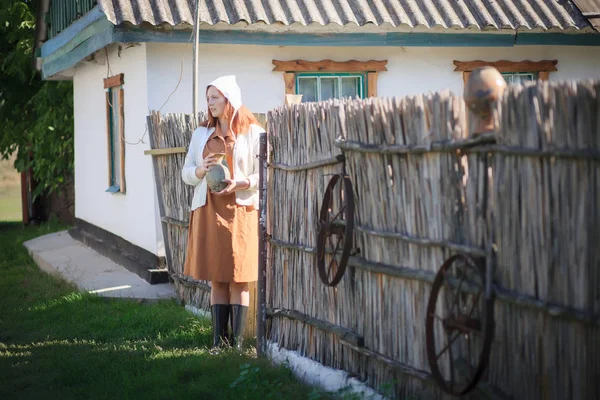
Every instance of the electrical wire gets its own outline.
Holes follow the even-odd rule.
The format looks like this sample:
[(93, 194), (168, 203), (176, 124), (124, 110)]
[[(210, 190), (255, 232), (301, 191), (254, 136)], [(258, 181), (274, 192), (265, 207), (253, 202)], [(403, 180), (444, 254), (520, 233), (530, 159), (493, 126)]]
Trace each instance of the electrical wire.
[[(185, 46), (183, 50), (183, 54), (181, 58), (180, 73), (178, 81), (175, 87), (167, 97), (165, 101), (161, 106), (158, 111), (159, 112), (164, 108), (171, 98), (173, 94), (177, 91), (181, 83), (183, 75), (184, 64), (184, 60), (186, 55), (186, 51), (194, 36), (193, 30), (190, 37)], [(134, 145), (145, 144), (144, 139), (148, 132), (148, 125), (146, 121), (144, 132), (140, 138), (135, 142), (131, 142), (127, 141), (124, 137), (120, 139), (125, 144), (133, 146)], [(106, 46), (105, 50), (107, 61), (107, 78), (112, 75), (112, 71), (110, 65), (109, 55)], [(109, 98), (108, 102), (110, 107), (113, 108), (112, 99)]]

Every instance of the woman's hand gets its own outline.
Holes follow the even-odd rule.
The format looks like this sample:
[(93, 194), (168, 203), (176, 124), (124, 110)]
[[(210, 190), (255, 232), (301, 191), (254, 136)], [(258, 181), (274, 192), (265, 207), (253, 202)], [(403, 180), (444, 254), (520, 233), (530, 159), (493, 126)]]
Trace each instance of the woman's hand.
[(238, 191), (247, 190), (250, 186), (250, 181), (247, 179), (237, 181), (229, 179), (224, 179), (223, 182), (227, 183), (227, 187), (221, 191), (213, 193), (214, 195), (221, 196), (230, 194)]
[(202, 166), (198, 166), (195, 171), (195, 175), (200, 179), (203, 179), (206, 174), (209, 170), (211, 166), (217, 165), (217, 159), (213, 157), (216, 154), (212, 153), (209, 153), (206, 158), (204, 158)]

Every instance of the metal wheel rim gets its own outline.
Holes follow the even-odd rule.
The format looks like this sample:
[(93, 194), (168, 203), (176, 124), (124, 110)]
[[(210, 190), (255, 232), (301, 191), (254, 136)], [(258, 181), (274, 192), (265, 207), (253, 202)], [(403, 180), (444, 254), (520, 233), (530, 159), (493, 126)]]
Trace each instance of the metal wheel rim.
[[(336, 286), (341, 280), (345, 272), (350, 254), (353, 244), (354, 218), (354, 197), (352, 183), (349, 177), (343, 174), (339, 174), (332, 177), (326, 189), (323, 199), (319, 215), (319, 222), (317, 244), (317, 265), (320, 278), (325, 285), (332, 286)], [(340, 180), (342, 178), (343, 186), (343, 191), (345, 198), (345, 209), (343, 213), (345, 223), (343, 244), (337, 270), (331, 281), (325, 268), (325, 255), (326, 241), (330, 233), (323, 228), (323, 224), (327, 222), (329, 214), (329, 206), (332, 199), (333, 190)]]
[(456, 395), (463, 395), (468, 393), (473, 390), (483, 375), (488, 364), (490, 355), (494, 329), (493, 310), (493, 298), (488, 298), (483, 291), (483, 300), (484, 302), (482, 320), (483, 342), (476, 369), (467, 385), (461, 390), (455, 390), (448, 385), (438, 366), (437, 361), (438, 357), (435, 346), (434, 317), (437, 300), (444, 282), (445, 278), (444, 272), (451, 267), (454, 262), (460, 259), (477, 269), (482, 278), (482, 285), (485, 285), (485, 274), (482, 267), (475, 262), (471, 257), (463, 254), (455, 254), (446, 260), (439, 270), (433, 283), (427, 309), (426, 322), (426, 339), (428, 359), (432, 374), (442, 390), (449, 394)]

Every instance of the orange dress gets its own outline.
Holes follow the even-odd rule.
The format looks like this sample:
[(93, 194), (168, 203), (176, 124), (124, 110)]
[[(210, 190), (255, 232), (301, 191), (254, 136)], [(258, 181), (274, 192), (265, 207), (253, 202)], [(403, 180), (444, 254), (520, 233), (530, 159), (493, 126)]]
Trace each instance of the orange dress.
[[(206, 204), (192, 211), (190, 218), (188, 233), (188, 244), (184, 270), (184, 274), (199, 280), (204, 280), (218, 282), (252, 282), (258, 279), (258, 210), (251, 206), (241, 206), (236, 203), (235, 193), (223, 196), (216, 196), (208, 189)], [(235, 140), (234, 136), (228, 135), (223, 138), (217, 128), (209, 138), (203, 150), (203, 159), (210, 153), (225, 153), (228, 166), (232, 171), (234, 163), (232, 159)]]

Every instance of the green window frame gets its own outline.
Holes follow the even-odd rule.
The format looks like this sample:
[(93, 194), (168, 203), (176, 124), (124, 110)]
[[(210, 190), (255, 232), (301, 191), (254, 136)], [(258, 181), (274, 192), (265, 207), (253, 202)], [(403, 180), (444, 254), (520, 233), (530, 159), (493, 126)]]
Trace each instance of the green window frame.
[[(368, 82), (367, 73), (297, 73), (295, 77), (295, 93), (304, 95), (301, 102), (320, 101), (332, 98), (341, 98), (358, 96), (360, 98), (366, 98), (368, 94)], [(316, 98), (308, 97), (304, 96), (305, 93), (302, 93), (301, 82), (303, 80), (316, 80), (316, 89), (315, 87)], [(356, 96), (344, 95), (344, 87), (343, 85), (344, 79), (352, 79), (350, 78), (359, 79)], [(333, 95), (323, 99), (323, 84), (325, 80), (332, 82), (335, 82), (333, 88)]]
[(107, 133), (108, 188), (104, 192), (113, 193), (125, 193), (125, 152), (124, 129), (124, 104), (123, 74), (121, 74), (104, 80), (104, 84), (106, 91), (106, 111)]
[(507, 84), (512, 84), (527, 81), (534, 81), (538, 80), (538, 72), (504, 72), (500, 74), (504, 77)]

